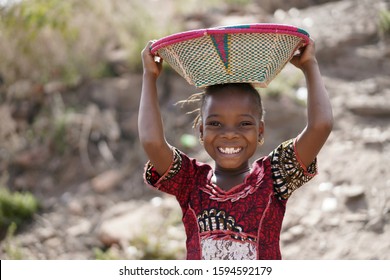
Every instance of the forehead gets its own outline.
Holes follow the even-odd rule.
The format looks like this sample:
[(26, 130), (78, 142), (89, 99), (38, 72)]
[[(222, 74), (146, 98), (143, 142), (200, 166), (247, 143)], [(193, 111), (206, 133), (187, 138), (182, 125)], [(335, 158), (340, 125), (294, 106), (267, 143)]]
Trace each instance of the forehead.
[(238, 88), (230, 88), (211, 93), (206, 96), (202, 112), (207, 115), (217, 113), (219, 114), (224, 113), (234, 112), (238, 111), (256, 115), (257, 117), (260, 112), (259, 103), (253, 93)]

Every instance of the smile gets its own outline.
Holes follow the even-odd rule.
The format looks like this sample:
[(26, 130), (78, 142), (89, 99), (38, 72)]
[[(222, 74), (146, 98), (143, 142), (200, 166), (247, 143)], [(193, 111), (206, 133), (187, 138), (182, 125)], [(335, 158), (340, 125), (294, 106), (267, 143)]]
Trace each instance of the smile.
[(218, 149), (221, 153), (226, 154), (230, 154), (228, 155), (240, 153), (239, 152), (243, 149), (238, 147), (237, 148), (231, 147), (221, 148), (223, 147), (218, 147)]

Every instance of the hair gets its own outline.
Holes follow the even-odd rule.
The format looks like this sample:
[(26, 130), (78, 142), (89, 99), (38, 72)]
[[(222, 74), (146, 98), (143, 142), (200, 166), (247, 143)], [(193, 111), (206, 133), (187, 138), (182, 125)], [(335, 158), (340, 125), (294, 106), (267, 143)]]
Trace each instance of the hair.
[(259, 92), (252, 84), (248, 83), (228, 83), (224, 84), (219, 84), (213, 85), (206, 87), (204, 92), (196, 93), (191, 95), (188, 99), (177, 102), (180, 104), (185, 105), (189, 105), (195, 103), (199, 103), (198, 108), (192, 111), (187, 112), (187, 114), (197, 113), (193, 122), (193, 127), (196, 128), (201, 124), (202, 120), (202, 114), (205, 103), (208, 97), (214, 94), (223, 90), (234, 89), (243, 91), (252, 94), (259, 109), (259, 120), (263, 121), (264, 119), (265, 112), (263, 108), (261, 97)]

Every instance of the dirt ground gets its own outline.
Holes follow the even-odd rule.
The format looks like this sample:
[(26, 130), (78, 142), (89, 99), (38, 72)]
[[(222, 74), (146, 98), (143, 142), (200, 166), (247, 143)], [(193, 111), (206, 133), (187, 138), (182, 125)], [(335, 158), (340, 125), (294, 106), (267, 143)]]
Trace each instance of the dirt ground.
[[(319, 175), (295, 193), (288, 203), (281, 236), (281, 251), (284, 259), (390, 259), (390, 57), (389, 38), (381, 37), (378, 30), (378, 11), (386, 6), (386, 1), (360, 1), (345, 0), (328, 2), (299, 9), (276, 10), (272, 12), (263, 11), (258, 3), (241, 10), (223, 10), (213, 16), (184, 17), (188, 28), (215, 25), (266, 21), (293, 24), (306, 29), (315, 41), (322, 74), (331, 99), (335, 121), (334, 130), (319, 156)], [(49, 148), (36, 145), (20, 153), (9, 166), (10, 180), (13, 189), (31, 190), (42, 202), (42, 210), (10, 240), (1, 241), (0, 259), (12, 258), (12, 252), (19, 251), (25, 259), (93, 259), (102, 257), (136, 259), (141, 258), (184, 258), (185, 237), (180, 221), (180, 209), (173, 199), (145, 186), (141, 177), (146, 159), (137, 140), (137, 113), (142, 75), (126, 73), (118, 77), (87, 81), (72, 89), (50, 96), (51, 102), (58, 97), (66, 104), (77, 104), (83, 107), (83, 124), (74, 123), (88, 134), (86, 142), (76, 140), (76, 148), (62, 156), (52, 156)], [(256, 156), (266, 155), (281, 142), (298, 134), (305, 125), (305, 107), (295, 94), (304, 84), (302, 78), (289, 95), (263, 95), (266, 112), (266, 129), (265, 146)], [(184, 148), (181, 135), (195, 135), (191, 128), (192, 117), (184, 114), (183, 110), (172, 104), (199, 90), (189, 86), (173, 72), (166, 71), (160, 80), (161, 101), (168, 141), (184, 150), (194, 157), (207, 160), (199, 145)], [(291, 65), (283, 70), (276, 84), (298, 72)], [(0, 114), (8, 115), (2, 104)]]

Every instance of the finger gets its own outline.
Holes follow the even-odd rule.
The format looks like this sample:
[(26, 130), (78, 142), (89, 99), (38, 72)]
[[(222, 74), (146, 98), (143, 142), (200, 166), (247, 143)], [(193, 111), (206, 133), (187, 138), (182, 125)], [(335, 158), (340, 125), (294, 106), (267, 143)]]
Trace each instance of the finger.
[(153, 47), (153, 44), (158, 40), (152, 40), (148, 42), (150, 43), (149, 46), (150, 53), (153, 57), (155, 62), (160, 63), (161, 59), (158, 55), (158, 52), (154, 50), (155, 51), (152, 51)]
[(153, 58), (154, 62), (158, 63), (162, 63), (162, 59), (158, 54), (157, 52), (153, 53), (152, 50), (153, 43), (154, 43), (158, 40), (153, 39), (148, 42), (149, 52), (150, 50), (150, 55), (154, 57)]
[(307, 45), (306, 46), (306, 47), (311, 48), (315, 48), (315, 42), (311, 37)]
[(146, 45), (144, 49), (145, 50), (149, 50), (150, 52), (152, 44), (157, 40), (149, 40)]
[(152, 49), (152, 45), (158, 40), (153, 40), (155, 39), (151, 40), (148, 42), (148, 46), (150, 50)]

